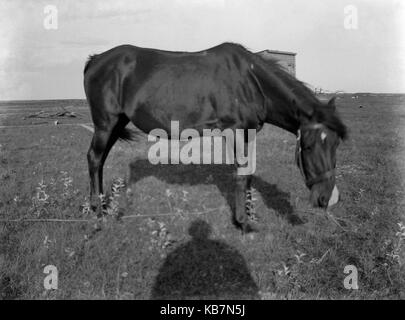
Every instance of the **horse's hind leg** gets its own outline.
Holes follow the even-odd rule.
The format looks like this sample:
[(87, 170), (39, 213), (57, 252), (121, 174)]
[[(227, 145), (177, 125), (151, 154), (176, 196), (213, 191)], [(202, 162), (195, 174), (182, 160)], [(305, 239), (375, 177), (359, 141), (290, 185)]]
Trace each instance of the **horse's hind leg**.
[(92, 211), (96, 211), (98, 216), (102, 216), (102, 210), (100, 198), (100, 194), (103, 194), (103, 166), (109, 152), (119, 137), (119, 132), (126, 126), (129, 121), (125, 115), (115, 116), (109, 116), (107, 121), (103, 121), (102, 125), (95, 125), (95, 130), (87, 156), (88, 162), (90, 181), (90, 203)]

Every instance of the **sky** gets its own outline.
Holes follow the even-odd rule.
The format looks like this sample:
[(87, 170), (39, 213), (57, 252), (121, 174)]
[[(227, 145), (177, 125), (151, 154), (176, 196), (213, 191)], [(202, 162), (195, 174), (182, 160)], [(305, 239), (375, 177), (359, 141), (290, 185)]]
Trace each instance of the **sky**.
[[(45, 0), (0, 0), (0, 100), (12, 100), (84, 98), (83, 81), (83, 66), (89, 54), (99, 53), (121, 44), (132, 44), (137, 46), (180, 51), (200, 51), (227, 41), (239, 43), (254, 52), (269, 49), (296, 52), (296, 77), (313, 86), (333, 91), (364, 92), (405, 93), (405, 0), (201, 0)], [(57, 29), (49, 29), (49, 12), (43, 12), (48, 4), (57, 9)], [(352, 20), (357, 11), (357, 24)]]

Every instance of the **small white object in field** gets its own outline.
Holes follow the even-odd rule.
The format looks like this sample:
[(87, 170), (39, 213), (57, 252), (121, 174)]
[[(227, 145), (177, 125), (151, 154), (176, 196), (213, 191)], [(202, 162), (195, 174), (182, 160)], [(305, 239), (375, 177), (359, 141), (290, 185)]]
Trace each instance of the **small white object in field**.
[(335, 185), (330, 198), (328, 203), (328, 207), (329, 207), (337, 203), (339, 199), (339, 192), (336, 186), (337, 185)]
[(59, 123), (57, 119), (55, 122), (54, 120), (54, 125), (58, 125)]
[(325, 132), (324, 132), (321, 133), (321, 139), (323, 143), (325, 139), (326, 139), (327, 135)]

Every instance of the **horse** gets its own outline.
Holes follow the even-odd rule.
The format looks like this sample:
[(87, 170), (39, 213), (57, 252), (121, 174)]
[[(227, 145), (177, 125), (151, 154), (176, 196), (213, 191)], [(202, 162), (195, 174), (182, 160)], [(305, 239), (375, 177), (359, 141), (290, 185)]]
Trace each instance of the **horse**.
[[(346, 138), (347, 130), (336, 110), (334, 97), (327, 102), (321, 102), (307, 86), (286, 71), (275, 61), (263, 59), (237, 43), (224, 43), (209, 49), (197, 52), (177, 52), (123, 45), (111, 49), (100, 54), (89, 56), (84, 68), (84, 87), (94, 126), (94, 133), (87, 155), (90, 180), (90, 206), (99, 216), (102, 211), (99, 195), (103, 193), (103, 166), (110, 150), (117, 140), (136, 140), (136, 133), (126, 127), (130, 121), (141, 131), (147, 134), (156, 129), (163, 129), (169, 132), (171, 121), (178, 121), (180, 129), (192, 128), (200, 132), (204, 129), (230, 129), (234, 131), (253, 129), (259, 131), (265, 123), (277, 126), (297, 136), (296, 161), (305, 183), (310, 192), (309, 200), (314, 207), (326, 208), (336, 203), (339, 197), (335, 181), (336, 151), (340, 141)], [(248, 216), (246, 204), (252, 178), (251, 174), (236, 174), (235, 179), (235, 197), (233, 219), (237, 226), (245, 233), (258, 231), (261, 227)], [(246, 146), (249, 142), (245, 135), (242, 141)], [(236, 173), (242, 166), (236, 163)]]

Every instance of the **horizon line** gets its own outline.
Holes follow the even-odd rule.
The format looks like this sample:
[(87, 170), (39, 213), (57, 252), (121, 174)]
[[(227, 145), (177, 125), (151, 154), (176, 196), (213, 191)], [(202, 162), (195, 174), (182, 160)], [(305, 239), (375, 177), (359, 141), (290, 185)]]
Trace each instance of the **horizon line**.
[[(364, 91), (366, 92), (359, 91), (361, 92), (328, 92), (318, 93), (315, 95), (344, 95), (353, 94), (362, 95), (368, 94), (389, 95), (405, 95), (405, 92), (372, 92)], [(42, 101), (63, 100), (87, 100), (85, 97), (83, 98), (50, 98), (28, 99), (0, 99), (0, 103), (7, 102), (21, 102), (38, 101)]]

